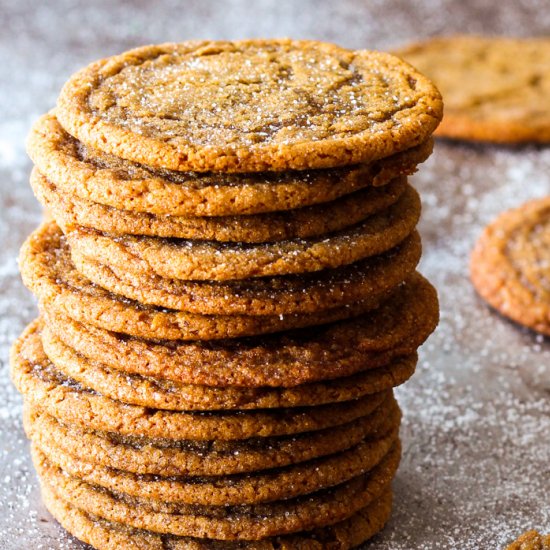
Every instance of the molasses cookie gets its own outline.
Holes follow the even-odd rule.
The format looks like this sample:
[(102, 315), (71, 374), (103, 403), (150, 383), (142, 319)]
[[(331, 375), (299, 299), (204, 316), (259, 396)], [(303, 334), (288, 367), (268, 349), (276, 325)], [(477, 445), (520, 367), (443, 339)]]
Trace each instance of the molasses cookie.
[(398, 178), (381, 187), (373, 187), (358, 191), (327, 203), (288, 211), (263, 214), (216, 217), (194, 217), (152, 214), (117, 209), (62, 193), (35, 168), (31, 174), (30, 182), (36, 197), (54, 216), (63, 227), (81, 226), (116, 235), (141, 235), (158, 237), (255, 243), (272, 242), (315, 237), (342, 230), (360, 222), (369, 216), (384, 210), (396, 202), (406, 189), (406, 178)]
[(40, 118), (32, 129), (27, 142), (28, 153), (38, 169), (61, 193), (122, 210), (168, 216), (240, 216), (295, 209), (336, 200), (342, 196), (364, 188), (384, 186), (394, 178), (413, 174), (417, 164), (425, 161), (432, 152), (433, 142), (431, 138), (417, 146), (368, 164), (360, 164), (336, 169), (238, 174), (180, 172), (153, 168), (131, 162), (87, 147), (65, 132), (52, 113)]
[(196, 476), (174, 477), (146, 476), (113, 469), (90, 463), (62, 452), (56, 447), (35, 446), (51, 463), (69, 474), (90, 484), (139, 498), (157, 500), (165, 502), (223, 506), (261, 503), (293, 498), (343, 483), (372, 469), (383, 459), (397, 439), (398, 431), (394, 429), (377, 439), (363, 441), (346, 451), (310, 461), (292, 465), (279, 469), (240, 475), (208, 477)]
[(165, 535), (132, 528), (120, 523), (114, 523), (80, 510), (59, 497), (47, 487), (42, 486), (42, 497), (47, 508), (62, 526), (79, 539), (92, 545), (99, 550), (118, 550), (122, 548), (138, 548), (144, 550), (323, 550), (334, 547), (343, 550), (354, 548), (369, 539), (382, 529), (391, 515), (392, 498), (391, 491), (384, 492), (379, 498), (344, 521), (312, 531), (257, 541), (222, 541)]
[(505, 550), (550, 550), (550, 535), (541, 535), (534, 529), (523, 534), (515, 541), (508, 546)]
[(290, 388), (251, 387), (225, 386), (221, 387), (179, 383), (172, 380), (151, 378), (111, 368), (101, 363), (86, 358), (66, 345), (49, 330), (47, 326), (41, 326), (41, 333), (44, 350), (56, 369), (69, 378), (109, 398), (131, 404), (167, 410), (214, 410), (272, 408), (307, 406), (348, 401), (397, 386), (407, 380), (414, 372), (417, 360), (417, 353), (397, 358), (387, 365), (330, 381), (304, 384)]
[(376, 160), (422, 143), (432, 134), (442, 116), (442, 97), (430, 81), (405, 62), (388, 54), (364, 50), (352, 51), (320, 41), (271, 40), (217, 41), (196, 41), (142, 47), (92, 64), (73, 75), (64, 86), (58, 99), (56, 115), (65, 130), (86, 145), (135, 162), (175, 170), (234, 172), (280, 171), (298, 169), (326, 168)]
[(124, 372), (185, 383), (213, 386), (280, 387), (292, 387), (307, 383), (338, 378), (389, 364), (395, 358), (414, 353), (436, 327), (439, 319), (437, 293), (428, 281), (416, 273), (376, 310), (352, 319), (310, 328), (259, 337), (215, 341), (166, 341), (146, 340), (86, 325), (48, 307), (43, 312), (49, 330), (60, 340), (83, 356)]
[(73, 250), (70, 256), (77, 271), (102, 288), (140, 303), (176, 310), (206, 315), (284, 315), (302, 313), (313, 313), (342, 306), (359, 301), (377, 304), (414, 272), (421, 255), (420, 238), (416, 230), (410, 237), (386, 253), (342, 267), (308, 274), (267, 277), (230, 281), (186, 281), (139, 273), (132, 273), (118, 265), (100, 263), (93, 259), (81, 256), (80, 252)]
[(262, 334), (302, 327), (327, 323), (356, 316), (377, 307), (390, 292), (372, 296), (367, 293), (363, 300), (328, 309), (322, 309), (309, 313), (295, 313), (287, 315), (203, 315), (145, 305), (110, 292), (94, 284), (79, 273), (71, 261), (69, 248), (63, 235), (55, 223), (41, 225), (25, 242), (20, 252), (20, 268), (24, 283), (39, 298), (41, 306), (69, 316), (78, 321), (98, 327), (139, 337), (172, 340), (209, 340)]
[(387, 396), (390, 390), (368, 395), (352, 401), (309, 407), (246, 411), (200, 412), (177, 412), (130, 405), (103, 396), (66, 377), (56, 369), (44, 353), (36, 325), (32, 324), (25, 331), (13, 348), (11, 358), (12, 380), (25, 399), (35, 406), (39, 406), (61, 421), (97, 430), (117, 432), (124, 435), (140, 435), (151, 437), (206, 440), (219, 439), (239, 439), (291, 434), (317, 430), (346, 423), (371, 413)]
[(396, 246), (414, 231), (420, 216), (420, 199), (415, 190), (409, 185), (397, 202), (382, 212), (373, 215), (353, 227), (322, 237), (262, 244), (222, 243), (211, 241), (164, 239), (151, 237), (113, 236), (81, 227), (63, 228), (72, 249), (81, 255), (95, 260), (106, 265), (118, 266), (136, 274), (151, 275), (177, 279), (221, 281), (278, 275), (298, 274), (337, 268), (387, 251)]
[(380, 463), (367, 473), (356, 477), (335, 487), (293, 499), (262, 504), (229, 506), (213, 506), (166, 503), (149, 499), (140, 499), (89, 484), (69, 475), (49, 462), (37, 448), (33, 448), (33, 461), (41, 483), (61, 498), (81, 509), (110, 521), (120, 522), (135, 528), (181, 536), (204, 537), (225, 540), (254, 540), (323, 527), (346, 519), (374, 501), (388, 490), (399, 464), (401, 449), (398, 440)]
[(435, 135), (452, 138), (507, 143), (532, 142), (550, 142), (550, 110), (547, 99), (550, 89), (550, 38), (521, 38), (465, 36), (436, 37), (394, 52), (431, 78), (439, 88), (445, 100), (445, 116)]
[(92, 464), (142, 475), (175, 476), (226, 476), (283, 467), (344, 451), (366, 439), (376, 439), (399, 427), (401, 415), (395, 400), (391, 394), (370, 414), (340, 426), (288, 436), (254, 438), (228, 441), (224, 440), (203, 441), (150, 438), (143, 436), (125, 436), (117, 433), (97, 431), (60, 422), (41, 409), (24, 404), (24, 427), (29, 438), (43, 449), (57, 449), (60, 454), (65, 454)]
[(515, 209), (504, 212), (495, 220), (485, 228), (472, 253), (470, 266), (472, 282), (479, 294), (492, 306), (504, 315), (517, 322), (544, 334), (550, 335), (550, 284), (548, 266), (550, 259), (550, 197), (531, 201)]

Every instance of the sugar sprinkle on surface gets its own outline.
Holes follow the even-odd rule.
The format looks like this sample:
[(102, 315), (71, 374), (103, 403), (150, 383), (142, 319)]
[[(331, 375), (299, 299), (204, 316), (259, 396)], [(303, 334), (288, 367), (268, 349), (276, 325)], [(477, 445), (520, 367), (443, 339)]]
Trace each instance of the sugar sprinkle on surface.
[[(441, 326), (423, 348), (418, 373), (397, 392), (405, 414), (403, 427), (404, 457), (394, 486), (396, 494), (393, 517), (387, 529), (368, 546), (374, 550), (449, 549), (472, 550), (501, 547), (529, 528), (550, 532), (550, 510), (548, 506), (548, 435), (550, 428), (550, 342), (501, 318), (477, 298), (467, 279), (467, 256), (482, 226), (504, 209), (550, 192), (550, 150), (542, 148), (517, 149), (438, 143), (434, 155), (413, 179), (425, 202), (421, 229), (424, 240), (423, 271), (439, 288), (442, 310)], [(1, 36), (0, 98), (4, 99), (0, 128), (0, 369), (0, 507), (0, 549), (13, 550), (29, 547), (48, 550), (85, 548), (61, 530), (40, 504), (37, 486), (21, 425), (21, 401), (8, 379), (7, 358), (10, 344), (36, 312), (33, 298), (20, 284), (15, 257), (19, 246), (41, 217), (26, 180), (31, 166), (24, 152), (24, 139), (32, 121), (53, 106), (59, 88), (72, 71), (97, 58), (146, 43), (193, 38), (228, 38), (287, 36), (335, 41), (346, 47), (372, 47), (386, 49), (422, 37), (445, 32), (483, 32), (528, 35), (544, 34), (550, 26), (550, 12), (543, 0), (505, 0), (485, 6), (476, 1), (426, 0), (412, 3), (399, 0), (325, 2), (281, 0), (189, 2), (187, 16), (181, 16), (181, 3), (171, 0), (132, 5), (104, 0), (92, 3), (62, 0), (37, 4), (22, 0), (2, 1), (3, 29)]]

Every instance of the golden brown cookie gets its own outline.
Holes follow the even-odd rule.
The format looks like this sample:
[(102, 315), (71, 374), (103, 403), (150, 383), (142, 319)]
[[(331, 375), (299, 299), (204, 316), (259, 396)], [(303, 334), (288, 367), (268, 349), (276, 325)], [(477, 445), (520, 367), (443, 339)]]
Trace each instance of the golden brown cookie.
[(284, 40), (248, 40), (236, 42), (208, 41), (146, 46), (92, 64), (73, 75), (63, 88), (58, 100), (56, 115), (64, 129), (87, 145), (135, 162), (176, 170), (242, 172), (298, 170), (339, 166), (376, 160), (422, 143), (432, 134), (442, 116), (441, 96), (429, 80), (398, 58), (379, 52), (345, 50), (334, 45), (311, 41)]
[(436, 135), (452, 138), (467, 139), (505, 143), (534, 142), (550, 142), (550, 110), (547, 99), (550, 92), (550, 38), (524, 38), (464, 36), (435, 37), (394, 52), (433, 80), (442, 93), (445, 103), (445, 115), (441, 125), (437, 128)]
[(495, 220), (485, 228), (472, 253), (470, 265), (471, 279), (477, 291), (488, 303), (504, 315), (517, 322), (545, 334), (550, 335), (550, 278), (548, 267), (550, 260), (550, 197), (531, 201), (515, 209), (504, 212)]
[(354, 226), (327, 236), (262, 244), (220, 243), (212, 241), (165, 239), (151, 237), (111, 236), (89, 229), (78, 227), (63, 228), (72, 249), (81, 255), (95, 260), (106, 265), (118, 266), (131, 273), (186, 280), (201, 280), (222, 281), (279, 275), (298, 274), (337, 268), (387, 251), (396, 246), (414, 231), (420, 215), (420, 200), (415, 190), (409, 186), (397, 202), (385, 210), (374, 215)]
[(96, 430), (116, 432), (125, 435), (139, 435), (172, 439), (223, 440), (276, 436), (317, 430), (346, 423), (371, 413), (387, 396), (391, 390), (368, 395), (352, 401), (317, 406), (250, 411), (229, 411), (217, 412), (169, 411), (131, 405), (110, 399), (82, 386), (56, 370), (45, 354), (35, 324), (30, 324), (12, 348), (11, 361), (11, 371), (12, 381), (28, 402), (43, 409), (61, 421)]
[(55, 219), (64, 227), (83, 226), (116, 235), (140, 235), (173, 238), (259, 243), (316, 237), (344, 229), (362, 221), (367, 217), (383, 210), (396, 202), (405, 190), (406, 178), (398, 178), (381, 187), (373, 187), (355, 192), (328, 203), (288, 211), (244, 216), (210, 217), (189, 217), (153, 214), (120, 210), (62, 193), (35, 168), (31, 174), (30, 182), (34, 192), (39, 201), (54, 214)]
[(353, 319), (311, 328), (254, 338), (209, 342), (155, 341), (139, 339), (86, 325), (48, 308), (43, 313), (49, 328), (60, 340), (83, 356), (124, 372), (185, 383), (215, 386), (248, 386), (291, 387), (306, 383), (343, 377), (362, 371), (387, 365), (395, 358), (414, 353), (437, 326), (439, 313), (436, 290), (420, 274), (414, 275), (376, 310)]
[(40, 118), (32, 129), (27, 142), (28, 152), (38, 169), (64, 194), (123, 210), (168, 216), (240, 216), (295, 209), (336, 200), (342, 196), (364, 188), (384, 186), (392, 179), (414, 173), (416, 165), (426, 160), (433, 150), (432, 138), (417, 146), (371, 163), (325, 170), (278, 172), (265, 172), (257, 174), (234, 174), (181, 172), (157, 169), (129, 162), (112, 155), (88, 148), (65, 132), (51, 113)]
[(507, 546), (506, 550), (550, 550), (550, 535), (542, 536), (534, 529), (523, 534), (515, 541), (508, 546)]
[(77, 271), (101, 288), (139, 303), (180, 311), (186, 311), (203, 315), (284, 315), (302, 313), (316, 313), (321, 310), (330, 309), (361, 301), (377, 304), (414, 272), (421, 255), (421, 244), (419, 234), (415, 231), (411, 236), (386, 253), (339, 268), (306, 274), (256, 278), (232, 281), (185, 281), (140, 273), (132, 273), (117, 265), (100, 263), (93, 259), (81, 256), (78, 251), (71, 251), (71, 259)]
[(321, 324), (356, 316), (377, 307), (390, 292), (372, 296), (367, 293), (363, 300), (328, 309), (307, 313), (295, 313), (287, 315), (204, 315), (144, 305), (107, 291), (82, 276), (74, 267), (65, 237), (54, 223), (41, 225), (25, 242), (20, 252), (20, 268), (24, 283), (39, 299), (42, 306), (69, 316), (80, 322), (138, 337), (158, 339), (208, 340), (264, 334), (301, 327)]
[(78, 538), (100, 550), (119, 550), (123, 549), (142, 550), (325, 550), (329, 548), (344, 550), (354, 548), (369, 539), (382, 529), (390, 517), (392, 504), (391, 491), (387, 491), (372, 503), (354, 514), (348, 519), (330, 526), (312, 531), (257, 541), (219, 541), (157, 534), (149, 531), (134, 529), (120, 523), (110, 522), (80, 510), (57, 496), (54, 492), (43, 486), (42, 497), (48, 509), (64, 528)]
[(263, 504), (232, 506), (213, 506), (166, 503), (150, 499), (140, 499), (91, 485), (69, 475), (49, 462), (41, 452), (33, 448), (33, 461), (41, 483), (61, 498), (81, 509), (110, 521), (120, 522), (132, 527), (181, 536), (205, 537), (223, 540), (259, 540), (263, 538), (310, 530), (343, 521), (374, 501), (387, 491), (399, 464), (401, 448), (398, 440), (380, 463), (367, 473), (334, 487), (292, 499)]
[(175, 478), (152, 475), (139, 475), (94, 464), (62, 452), (55, 446), (34, 445), (53, 464), (72, 476), (91, 484), (142, 499), (150, 499), (164, 502), (223, 506), (261, 503), (293, 498), (343, 483), (374, 468), (384, 457), (398, 438), (398, 430), (394, 429), (377, 439), (364, 440), (348, 450), (311, 461), (290, 465), (284, 468), (251, 474), (209, 477), (195, 476)]
[(95, 431), (64, 424), (42, 410), (25, 404), (24, 411), (24, 426), (28, 437), (42, 448), (56, 449), (61, 453), (112, 469), (144, 475), (173, 476), (223, 476), (279, 468), (344, 451), (358, 444), (366, 438), (375, 439), (399, 427), (401, 414), (395, 399), (390, 395), (369, 415), (336, 427), (289, 436), (267, 437), (228, 441), (221, 440), (203, 441), (163, 439), (140, 436), (125, 436), (115, 433)]
[(251, 388), (232, 386), (221, 387), (179, 383), (171, 380), (150, 378), (111, 368), (99, 362), (88, 359), (66, 345), (50, 331), (47, 325), (40, 328), (44, 351), (57, 370), (69, 378), (109, 398), (131, 404), (147, 407), (172, 410), (197, 410), (277, 408), (315, 405), (353, 400), (368, 394), (380, 392), (405, 382), (414, 372), (417, 360), (417, 353), (395, 359), (388, 365), (328, 381), (301, 385), (291, 388), (273, 388), (265, 387)]
[(42, 316), (28, 326), (13, 347), (10, 359), (12, 380), (23, 396), (26, 428), (46, 504), (78, 536), (100, 547), (171, 550), (188, 548), (343, 549), (356, 546), (383, 527), (391, 512), (391, 485), (401, 458), (400, 411), (391, 390), (414, 372), (418, 348), (438, 323), (436, 290), (415, 271), (421, 250), (417, 227), (421, 200), (405, 179), (432, 150), (432, 133), (442, 119), (442, 98), (432, 83), (400, 59), (378, 52), (344, 50), (328, 43), (284, 40), (208, 41), (142, 47), (95, 63), (75, 74), (62, 90), (56, 111), (36, 123), (28, 147), (38, 164), (32, 175), (33, 189), (55, 218), (37, 229), (21, 248), (20, 263), (24, 283), (37, 295)]

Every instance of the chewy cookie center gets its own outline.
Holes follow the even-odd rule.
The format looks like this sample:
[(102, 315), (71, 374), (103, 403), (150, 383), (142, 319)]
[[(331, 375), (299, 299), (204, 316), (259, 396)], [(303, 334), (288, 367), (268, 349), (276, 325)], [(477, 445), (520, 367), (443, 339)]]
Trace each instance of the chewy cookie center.
[(196, 144), (216, 146), (266, 144), (337, 139), (358, 133), (389, 120), (398, 111), (411, 104), (414, 98), (414, 83), (379, 72), (374, 64), (365, 71), (352, 52), (328, 51), (311, 46), (292, 46), (284, 44), (268, 48), (251, 45), (239, 48), (203, 48), (190, 53), (182, 52), (165, 53), (135, 64), (129, 64), (105, 78), (89, 97), (90, 107), (98, 116), (149, 137), (160, 137), (166, 141), (182, 139)]

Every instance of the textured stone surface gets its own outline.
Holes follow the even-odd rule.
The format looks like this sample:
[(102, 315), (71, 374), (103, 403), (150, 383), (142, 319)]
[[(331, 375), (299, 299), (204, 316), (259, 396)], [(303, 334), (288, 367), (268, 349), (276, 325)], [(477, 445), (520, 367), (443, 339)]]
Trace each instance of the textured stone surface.
[[(384, 532), (368, 548), (380, 550), (501, 548), (528, 528), (550, 531), (550, 511), (547, 505), (550, 415), (550, 341), (517, 327), (489, 310), (475, 294), (467, 278), (467, 256), (483, 225), (504, 209), (550, 192), (550, 149), (535, 148), (516, 149), (437, 143), (435, 154), (412, 180), (425, 199), (421, 229), (424, 239), (423, 272), (439, 287), (442, 309), (441, 326), (421, 352), (419, 371), (398, 393), (404, 412), (404, 458), (396, 480), (393, 518)], [(26, 548), (61, 550), (85, 548), (64, 533), (40, 505), (36, 481), (21, 426), (20, 399), (7, 377), (8, 347), (36, 312), (33, 300), (19, 280), (15, 258), (20, 243), (38, 223), (41, 213), (27, 182), (31, 166), (24, 152), (24, 140), (32, 121), (53, 106), (58, 91), (71, 72), (93, 60), (145, 43), (194, 38), (237, 38), (257, 36), (286, 36), (332, 40), (351, 48), (370, 47), (389, 48), (441, 32), (483, 32), (537, 35), (550, 29), (550, 15), (543, 0), (503, 0), (498, 3), (443, 0), (391, 0), (319, 2), (313, 0), (203, 1), (112, 2), (0, 0), (2, 31), (0, 35), (0, 101), (3, 107), (0, 122), (0, 319), (0, 548), (7, 550)]]

